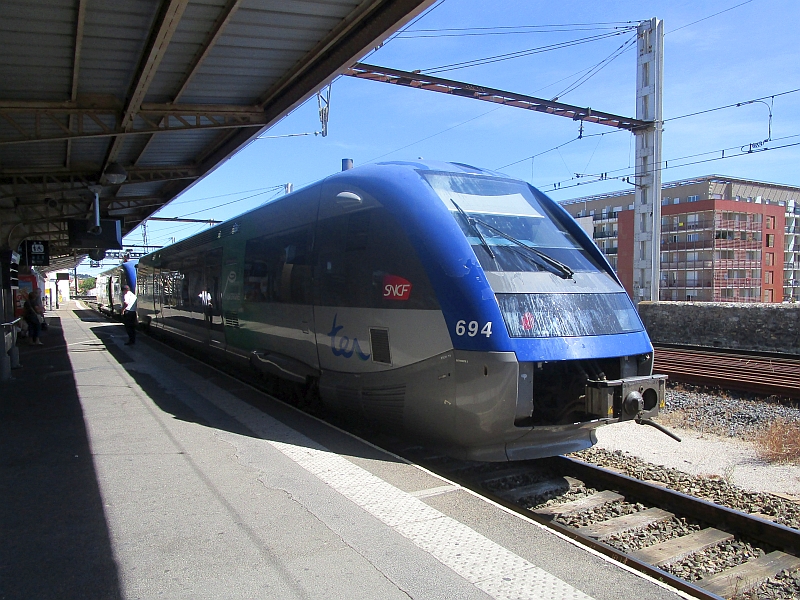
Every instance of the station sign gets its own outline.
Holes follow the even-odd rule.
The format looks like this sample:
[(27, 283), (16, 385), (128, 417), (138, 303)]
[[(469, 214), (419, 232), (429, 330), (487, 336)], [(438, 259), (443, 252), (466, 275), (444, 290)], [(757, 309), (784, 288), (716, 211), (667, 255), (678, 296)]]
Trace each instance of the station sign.
[(49, 242), (42, 240), (25, 240), (23, 249), (25, 256), (25, 263), (29, 266), (49, 266)]

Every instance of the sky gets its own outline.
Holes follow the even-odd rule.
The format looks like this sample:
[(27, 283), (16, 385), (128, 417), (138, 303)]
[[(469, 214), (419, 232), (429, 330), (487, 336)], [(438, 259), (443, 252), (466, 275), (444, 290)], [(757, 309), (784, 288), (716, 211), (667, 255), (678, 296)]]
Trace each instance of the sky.
[[(636, 23), (656, 17), (664, 21), (663, 159), (668, 163), (661, 176), (664, 182), (713, 174), (800, 186), (800, 35), (797, 31), (800, 3), (795, 0), (616, 0), (506, 1), (442, 0), (362, 58), (363, 62), (491, 87), (635, 118), (636, 59), (634, 35)], [(226, 220), (282, 195), (286, 182), (298, 189), (339, 171), (342, 159), (351, 158), (356, 166), (388, 160), (445, 160), (491, 169), (528, 182), (558, 201), (631, 188), (618, 178), (633, 174), (633, 134), (586, 122), (579, 140), (579, 124), (569, 119), (448, 95), (340, 76), (331, 86), (328, 135), (299, 135), (321, 131), (316, 95), (158, 212), (156, 216)], [(147, 223), (147, 244), (166, 245), (202, 231), (209, 225), (162, 222)], [(455, 64), (519, 52), (522, 57), (485, 61), (471, 67)], [(124, 237), (126, 246), (144, 243), (141, 226)], [(96, 274), (86, 261), (78, 272)], [(759, 142), (759, 152), (742, 153)], [(608, 173), (609, 179), (597, 182), (598, 173)], [(103, 269), (117, 261), (105, 260)], [(544, 51), (552, 45), (567, 46)]]

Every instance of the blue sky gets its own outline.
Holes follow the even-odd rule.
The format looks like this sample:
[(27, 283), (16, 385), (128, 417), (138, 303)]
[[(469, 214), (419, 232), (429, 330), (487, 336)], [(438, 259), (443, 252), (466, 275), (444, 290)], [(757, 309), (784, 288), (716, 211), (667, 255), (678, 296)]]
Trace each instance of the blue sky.
[[(421, 70), (611, 33), (613, 37), (509, 60), (437, 73), (442, 77), (550, 99), (632, 38), (626, 26), (654, 17), (663, 18), (665, 29), (663, 157), (670, 166), (661, 174), (664, 182), (712, 173), (800, 186), (800, 92), (777, 95), (800, 88), (800, 36), (797, 32), (800, 4), (795, 0), (588, 1), (584, 0), (479, 2), (474, 0), (445, 0), (363, 60), (372, 64), (406, 70)], [(472, 164), (526, 180), (558, 200), (622, 189), (628, 185), (614, 179), (585, 185), (591, 178), (574, 179), (576, 173), (632, 174), (632, 134), (586, 123), (583, 139), (577, 140), (579, 123), (563, 118), (447, 95), (343, 77), (332, 84), (328, 135), (268, 138), (256, 140), (157, 214), (161, 216), (225, 220), (282, 194), (282, 185), (291, 182), (296, 189), (340, 170), (342, 158), (352, 158), (356, 166), (370, 162), (424, 158)], [(562, 102), (635, 117), (635, 44), (586, 82), (559, 98)], [(305, 133), (321, 130), (314, 96), (263, 136)], [(206, 229), (206, 225), (150, 222), (147, 229), (149, 244), (166, 244)], [(770, 151), (696, 164), (687, 163), (715, 158), (768, 138), (770, 109), (772, 113)], [(679, 119), (687, 114), (773, 95), (764, 101)], [(141, 227), (125, 237), (125, 244), (142, 244)], [(501, 28), (548, 25), (520, 33)], [(86, 262), (79, 270), (93, 273)]]

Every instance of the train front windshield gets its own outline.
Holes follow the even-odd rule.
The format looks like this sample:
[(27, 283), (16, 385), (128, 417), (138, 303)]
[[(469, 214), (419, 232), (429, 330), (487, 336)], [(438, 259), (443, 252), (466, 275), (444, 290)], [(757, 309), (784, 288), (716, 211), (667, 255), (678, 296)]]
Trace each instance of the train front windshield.
[(451, 213), (470, 243), (483, 269), (488, 272), (550, 272), (566, 282), (578, 272), (597, 274), (605, 283), (594, 293), (570, 293), (570, 285), (550, 286), (545, 293), (521, 289), (516, 293), (497, 293), (497, 299), (510, 336), (525, 338), (567, 337), (617, 334), (641, 331), (643, 327), (628, 296), (605, 270), (564, 227), (531, 187), (520, 181), (463, 174), (427, 172), (422, 174)]
[[(551, 213), (536, 197), (533, 190), (525, 183), (519, 181), (461, 174), (425, 172), (423, 176), (451, 212), (469, 241), (485, 271), (550, 271), (566, 277), (570, 271), (603, 271), (573, 236), (555, 219)], [(538, 253), (529, 251), (525, 246), (535, 249)]]

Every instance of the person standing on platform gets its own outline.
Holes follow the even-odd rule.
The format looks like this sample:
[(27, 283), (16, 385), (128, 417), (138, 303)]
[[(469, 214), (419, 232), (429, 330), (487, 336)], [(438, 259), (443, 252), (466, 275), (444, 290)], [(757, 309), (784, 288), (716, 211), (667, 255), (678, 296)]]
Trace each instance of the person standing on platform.
[(32, 345), (43, 345), (39, 338), (44, 320), (44, 308), (41, 301), (38, 288), (34, 288), (28, 293), (28, 298), (24, 304), (24, 319), (28, 325), (29, 334)]
[(125, 329), (129, 339), (124, 345), (134, 345), (136, 340), (136, 331), (137, 317), (136, 310), (137, 296), (131, 291), (129, 286), (126, 285), (122, 287), (123, 295), (123, 299), (122, 318)]

